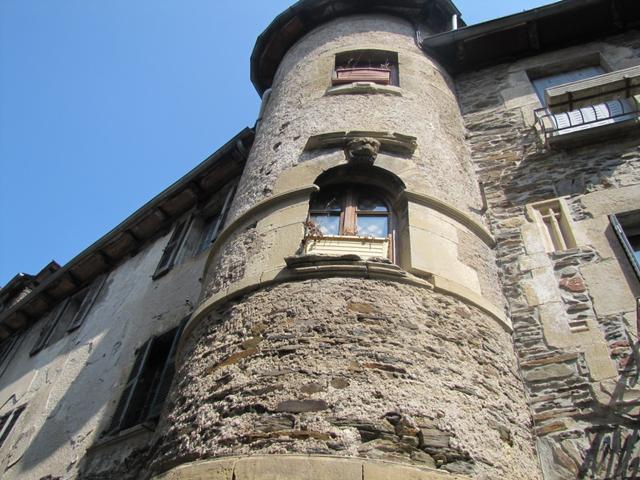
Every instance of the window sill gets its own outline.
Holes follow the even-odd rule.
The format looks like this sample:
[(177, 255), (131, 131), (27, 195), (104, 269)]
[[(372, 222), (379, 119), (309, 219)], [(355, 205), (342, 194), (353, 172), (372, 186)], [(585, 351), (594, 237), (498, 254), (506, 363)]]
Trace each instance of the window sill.
[(397, 86), (377, 84), (373, 82), (355, 82), (350, 84), (330, 86), (324, 94), (328, 96), (334, 95), (353, 94), (384, 94), (398, 96), (402, 96), (402, 92), (401, 88)]

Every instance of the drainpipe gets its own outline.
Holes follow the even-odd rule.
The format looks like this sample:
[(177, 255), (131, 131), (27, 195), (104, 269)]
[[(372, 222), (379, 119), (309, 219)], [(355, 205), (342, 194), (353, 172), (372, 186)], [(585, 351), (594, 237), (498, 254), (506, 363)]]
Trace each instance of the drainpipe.
[(457, 14), (453, 14), (452, 17), (452, 30), (457, 30), (458, 28), (458, 16)]

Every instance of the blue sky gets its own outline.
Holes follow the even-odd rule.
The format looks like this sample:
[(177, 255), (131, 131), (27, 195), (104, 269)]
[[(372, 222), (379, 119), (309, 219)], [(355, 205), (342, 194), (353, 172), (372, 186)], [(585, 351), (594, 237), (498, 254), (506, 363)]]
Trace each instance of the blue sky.
[[(243, 128), (254, 124), (260, 100), (249, 80), (249, 58), (256, 38), (275, 16), (289, 6), (294, 0), (97, 0), (0, 0), (0, 286), (19, 272), (35, 273), (52, 259), (64, 264), (188, 171)], [(527, 0), (456, 0), (466, 22), (472, 24), (543, 5), (550, 2)]]

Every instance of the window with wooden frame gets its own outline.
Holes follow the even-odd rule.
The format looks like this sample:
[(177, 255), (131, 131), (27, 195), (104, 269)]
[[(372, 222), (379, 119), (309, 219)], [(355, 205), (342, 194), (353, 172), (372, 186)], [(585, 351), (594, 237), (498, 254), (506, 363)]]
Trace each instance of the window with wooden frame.
[(43, 349), (55, 343), (61, 339), (67, 334), (79, 328), (83, 323), (88, 313), (93, 306), (106, 280), (107, 276), (103, 275), (94, 280), (92, 285), (80, 291), (61, 302), (49, 315), (49, 319), (45, 323), (33, 348), (29, 354), (33, 356)]
[[(383, 194), (370, 187), (351, 185), (323, 189), (311, 198), (307, 237), (307, 246), (312, 245), (317, 253), (346, 253), (365, 254), (362, 248), (370, 250), (370, 256), (383, 256), (393, 259), (392, 212)], [(370, 240), (364, 243), (364, 239)]]
[[(213, 208), (205, 208), (201, 215), (202, 219), (201, 236), (200, 234), (199, 244), (197, 248), (196, 255), (208, 249), (214, 243), (221, 231), (227, 216), (237, 185), (233, 185), (224, 195), (222, 203), (214, 204)], [(210, 210), (214, 213), (209, 213)]]
[(337, 54), (335, 60), (335, 66), (332, 78), (332, 85), (336, 86), (360, 82), (370, 82), (382, 85), (386, 85), (399, 86), (398, 56), (396, 52), (377, 50), (357, 50)]
[(185, 318), (179, 326), (163, 334), (147, 340), (136, 352), (136, 356), (128, 379), (109, 427), (106, 433), (111, 435), (137, 425), (155, 421), (159, 417), (173, 378), (175, 367), (175, 357), (179, 338), (183, 328), (189, 318)]
[(560, 251), (575, 248), (577, 245), (573, 231), (571, 217), (565, 202), (561, 199), (554, 199), (547, 201), (539, 202), (528, 205), (527, 208), (529, 215), (541, 228), (546, 252)]
[(162, 276), (171, 270), (175, 264), (178, 254), (185, 239), (188, 231), (193, 219), (192, 215), (184, 217), (176, 222), (169, 240), (164, 249), (160, 260), (153, 275), (153, 279), (156, 279)]
[(0, 375), (1, 377), (11, 360), (18, 346), (22, 341), (24, 337), (21, 332), (17, 332), (5, 339), (0, 343)]
[(635, 211), (609, 216), (612, 226), (619, 240), (627, 258), (639, 281), (640, 281), (640, 211)]
[(2, 446), (12, 431), (16, 424), (20, 416), (26, 407), (27, 406), (23, 405), (4, 415), (0, 417), (0, 448)]

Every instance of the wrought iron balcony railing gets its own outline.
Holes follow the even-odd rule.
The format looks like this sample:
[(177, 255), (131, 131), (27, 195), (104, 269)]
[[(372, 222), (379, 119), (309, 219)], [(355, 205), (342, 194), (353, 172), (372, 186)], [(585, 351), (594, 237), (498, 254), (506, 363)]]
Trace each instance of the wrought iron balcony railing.
[(547, 145), (554, 137), (604, 126), (625, 123), (637, 123), (640, 112), (638, 105), (633, 99), (625, 98), (587, 106), (566, 112), (553, 113), (546, 107), (535, 110), (535, 121), (537, 129), (541, 132)]

